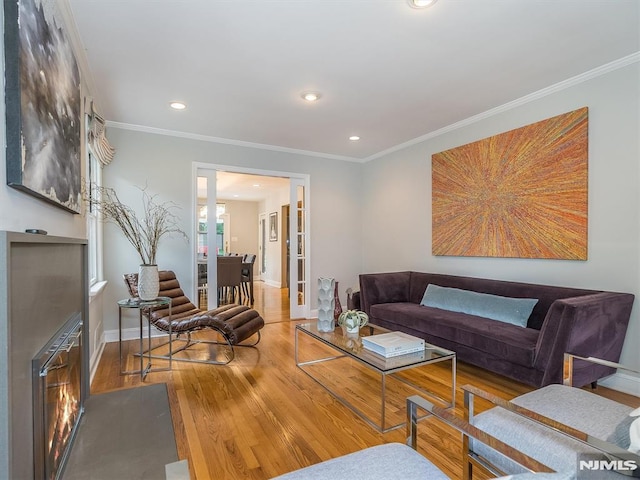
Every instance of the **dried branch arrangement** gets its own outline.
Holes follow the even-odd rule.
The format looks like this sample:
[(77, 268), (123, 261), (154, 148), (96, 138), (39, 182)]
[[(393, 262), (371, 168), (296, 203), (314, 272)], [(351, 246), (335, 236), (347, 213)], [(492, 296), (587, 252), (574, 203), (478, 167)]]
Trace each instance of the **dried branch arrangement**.
[(141, 189), (142, 193), (143, 216), (139, 218), (133, 209), (121, 202), (115, 190), (111, 188), (92, 186), (92, 195), (88, 202), (100, 212), (104, 221), (114, 224), (119, 227), (125, 237), (137, 251), (143, 264), (150, 265), (155, 265), (159, 242), (164, 235), (171, 234), (178, 234), (187, 239), (187, 235), (178, 227), (178, 217), (171, 211), (179, 207), (171, 202), (158, 203), (156, 199), (157, 195), (150, 195), (145, 189)]

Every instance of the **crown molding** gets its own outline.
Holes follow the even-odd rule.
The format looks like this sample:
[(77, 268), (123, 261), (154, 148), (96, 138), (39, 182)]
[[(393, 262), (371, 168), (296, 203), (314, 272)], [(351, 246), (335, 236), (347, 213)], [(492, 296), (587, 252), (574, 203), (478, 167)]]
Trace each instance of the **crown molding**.
[[(273, 145), (256, 143), (178, 131), (111, 121), (107, 121), (106, 125), (110, 127), (159, 135), (169, 136), (206, 142), (215, 143), (315, 157), (359, 163), (365, 163), (464, 127), (492, 117), (555, 93), (635, 63), (640, 62), (640, 51), (629, 55), (527, 95), (515, 100), (460, 121), (394, 146), (364, 158), (358, 158), (291, 148)], [(86, 66), (86, 56), (82, 55)], [(65, 3), (69, 0), (60, 0)]]
[(249, 148), (281, 152), (336, 160), (363, 163), (363, 160), (358, 158), (297, 149), (273, 145), (256, 143), (191, 133), (158, 128), (111, 121), (106, 121), (106, 125), (110, 127), (159, 135), (169, 136), (206, 142), (224, 144)]
[(365, 158), (362, 162), (367, 162), (384, 156), (458, 129), (478, 122), (531, 102), (590, 80), (640, 61), (640, 52), (636, 52), (632, 54), (555, 84), (515, 100), (434, 131), (382, 151)]

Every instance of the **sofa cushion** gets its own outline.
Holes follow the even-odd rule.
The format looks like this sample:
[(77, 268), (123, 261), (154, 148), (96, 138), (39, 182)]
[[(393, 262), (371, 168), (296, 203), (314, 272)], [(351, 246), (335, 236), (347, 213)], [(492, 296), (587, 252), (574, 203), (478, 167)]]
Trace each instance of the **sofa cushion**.
[(422, 300), (421, 305), (474, 315), (513, 324), (521, 327), (525, 327), (533, 309), (538, 300), (536, 299), (507, 297), (454, 288), (443, 287), (433, 284), (429, 284), (426, 289)]
[(403, 326), (415, 331), (423, 333), (427, 336), (443, 338), (518, 364), (529, 367), (533, 366), (535, 349), (539, 334), (538, 330), (520, 327), (510, 324), (472, 315), (419, 305), (407, 302), (397, 303), (376, 304), (371, 307), (370, 322), (376, 324), (375, 318), (384, 319), (387, 324), (392, 323), (398, 326), (401, 331)]

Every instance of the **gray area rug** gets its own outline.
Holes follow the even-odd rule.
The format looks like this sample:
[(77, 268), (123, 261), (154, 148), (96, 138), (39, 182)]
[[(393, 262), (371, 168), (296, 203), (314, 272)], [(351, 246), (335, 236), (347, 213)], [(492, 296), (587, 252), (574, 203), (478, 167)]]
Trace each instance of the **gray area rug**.
[(165, 465), (178, 460), (177, 451), (169, 404), (166, 384), (155, 384), (141, 387), (122, 390), (90, 396), (85, 405), (85, 411), (63, 475), (63, 480), (165, 480)]

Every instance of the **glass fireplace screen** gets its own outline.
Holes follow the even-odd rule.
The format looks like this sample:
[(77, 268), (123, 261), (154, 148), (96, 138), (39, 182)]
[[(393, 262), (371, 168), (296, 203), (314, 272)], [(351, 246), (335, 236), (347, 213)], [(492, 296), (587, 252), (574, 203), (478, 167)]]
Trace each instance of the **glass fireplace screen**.
[(80, 316), (76, 315), (68, 321), (65, 325), (38, 354), (33, 360), (34, 450), (34, 463), (35, 477), (50, 480), (60, 478), (76, 432), (82, 412), (81, 385), (81, 370), (82, 366), (81, 351), (82, 322)]

